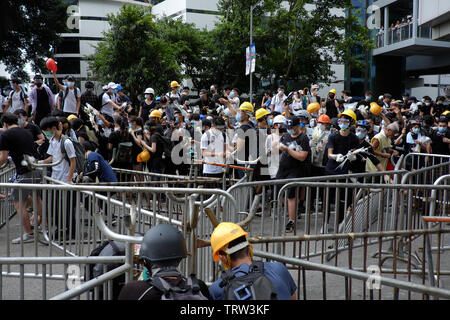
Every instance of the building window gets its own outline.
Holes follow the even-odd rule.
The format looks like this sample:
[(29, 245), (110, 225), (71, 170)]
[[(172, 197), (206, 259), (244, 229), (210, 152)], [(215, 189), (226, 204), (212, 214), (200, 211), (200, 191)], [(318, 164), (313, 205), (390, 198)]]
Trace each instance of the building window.
[(62, 40), (56, 48), (55, 53), (59, 54), (63, 54), (72, 53), (79, 54), (80, 52), (80, 42), (78, 38), (63, 38)]
[(63, 74), (79, 74), (81, 73), (80, 62), (81, 58), (63, 58), (63, 57), (57, 59), (58, 65), (58, 73)]

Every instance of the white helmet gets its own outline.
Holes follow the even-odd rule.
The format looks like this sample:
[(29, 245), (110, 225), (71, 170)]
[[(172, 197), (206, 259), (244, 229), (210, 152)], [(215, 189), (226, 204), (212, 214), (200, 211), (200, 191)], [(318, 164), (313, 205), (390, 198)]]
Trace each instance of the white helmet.
[(282, 115), (277, 115), (273, 120), (273, 124), (284, 124), (286, 122), (286, 118)]
[(145, 94), (154, 94), (154, 89), (150, 88), (147, 88), (144, 93)]

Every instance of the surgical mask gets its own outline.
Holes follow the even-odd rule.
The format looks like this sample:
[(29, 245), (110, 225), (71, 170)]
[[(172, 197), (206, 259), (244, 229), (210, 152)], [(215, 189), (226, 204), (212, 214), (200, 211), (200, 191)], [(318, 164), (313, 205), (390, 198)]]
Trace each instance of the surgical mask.
[(339, 124), (340, 129), (344, 131), (348, 129), (349, 127), (349, 125), (345, 124)]
[(64, 88), (65, 87), (69, 86), (67, 85), (69, 84), (65, 81), (63, 81)]
[(50, 139), (51, 139), (55, 136), (54, 135), (53, 133), (44, 131), (45, 132), (43, 132), (46, 137)]
[(425, 103), (426, 106), (430, 106), (430, 103)]
[(236, 117), (236, 121), (239, 122), (243, 121), (242, 120), (242, 118), (241, 113), (237, 113)]
[(268, 119), (267, 122), (269, 126), (273, 126), (273, 119)]
[(320, 124), (319, 129), (322, 131), (326, 131), (326, 125), (324, 124)]
[(447, 131), (447, 128), (445, 127), (438, 127), (438, 131), (441, 133), (443, 133)]
[(315, 125), (315, 121), (313, 120), (311, 120), (309, 124), (312, 129)]
[(67, 85), (70, 87), (74, 87), (75, 83), (73, 82), (67, 82)]
[(233, 98), (234, 96), (234, 92), (232, 92), (229, 94), (229, 98)]
[(102, 120), (99, 120), (98, 122), (98, 126), (99, 124), (100, 126), (105, 124), (104, 123)]
[(22, 126), (24, 124), (24, 120), (21, 118), (19, 118), (18, 121), (19, 126)]
[(132, 131), (133, 130), (135, 129), (134, 125), (130, 125), (129, 127)]
[(180, 118), (176, 118), (174, 122), (176, 124), (178, 124), (180, 122), (179, 119)]
[(293, 135), (295, 132), (295, 130), (293, 129), (288, 129), (287, 132), (291, 135)]
[(366, 137), (366, 133), (362, 132), (356, 132), (356, 137), (357, 135), (358, 139), (362, 140), (363, 139)]
[(412, 132), (416, 134), (418, 134), (420, 131), (420, 129), (418, 128), (413, 128)]
[(145, 94), (145, 99), (149, 99), (150, 95), (149, 94)]

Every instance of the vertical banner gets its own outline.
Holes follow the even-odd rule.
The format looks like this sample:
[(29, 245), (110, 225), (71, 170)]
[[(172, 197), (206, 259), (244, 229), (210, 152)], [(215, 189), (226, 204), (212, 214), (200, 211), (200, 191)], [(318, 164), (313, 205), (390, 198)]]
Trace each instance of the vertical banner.
[(251, 72), (253, 73), (255, 72), (255, 68), (256, 52), (255, 44), (253, 43), (252, 42), (251, 49)]
[(251, 66), (251, 62), (250, 47), (247, 47), (246, 50), (246, 73), (244, 74), (249, 75)]

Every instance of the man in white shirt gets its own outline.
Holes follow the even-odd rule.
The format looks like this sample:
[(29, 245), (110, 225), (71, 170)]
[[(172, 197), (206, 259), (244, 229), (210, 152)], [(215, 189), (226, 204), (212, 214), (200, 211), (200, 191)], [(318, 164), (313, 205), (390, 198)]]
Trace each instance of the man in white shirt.
[(285, 99), (286, 101), (287, 96), (285, 94), (285, 88), (282, 86), (281, 85), (278, 89), (278, 94), (273, 97), (270, 108), (272, 113), (276, 112), (277, 114), (281, 114), (284, 112), (284, 108), (283, 103)]
[(20, 82), (18, 79), (14, 78), (11, 80), (11, 84), (14, 89), (9, 95), (8, 99), (5, 105), (5, 109), (4, 112), (9, 112), (14, 113), (14, 111), (21, 109), (25, 110), (28, 113), (29, 102), (28, 97), (21, 87), (20, 86)]
[(78, 116), (80, 108), (81, 102), (81, 92), (79, 88), (75, 87), (75, 79), (72, 75), (67, 76), (66, 81), (67, 87), (59, 82), (56, 76), (56, 72), (52, 71), (55, 83), (60, 90), (62, 91), (60, 95), (58, 95), (60, 100), (59, 105), (64, 113), (66, 117), (73, 114)]
[[(202, 136), (201, 141), (201, 145), (202, 155), (205, 162), (212, 163), (225, 164), (225, 160), (228, 146), (229, 141), (227, 136), (224, 131), (225, 129), (225, 122), (222, 117), (216, 117), (213, 121), (212, 128), (206, 131)], [(207, 177), (222, 177), (222, 167), (208, 164), (203, 164), (203, 175)]]
[[(41, 129), (46, 137), (50, 139), (49, 147), (46, 153), (50, 155), (47, 159), (39, 161), (39, 163), (54, 163), (60, 161), (63, 156), (64, 158), (60, 164), (52, 167), (52, 171), (51, 178), (66, 183), (72, 183), (72, 181), (76, 166), (76, 155), (74, 146), (70, 139), (66, 138), (62, 132), (64, 124), (55, 117), (51, 116), (43, 119), (41, 123)], [(63, 236), (67, 239), (70, 237), (75, 238), (76, 222), (76, 218), (75, 209), (77, 205), (72, 192), (67, 192), (61, 191), (56, 194), (55, 201), (62, 201), (60, 205), (63, 206), (65, 201), (66, 208), (62, 211), (66, 213), (66, 225), (62, 226), (62, 230), (59, 230), (59, 234), (56, 233), (54, 237), (60, 240)], [(57, 219), (62, 219), (62, 215), (58, 212), (54, 212), (56, 215), (55, 225), (60, 226)], [(64, 147), (60, 146), (64, 141)], [(55, 209), (59, 207), (56, 203)]]
[(118, 103), (118, 98), (114, 91), (117, 87), (118, 86), (114, 82), (110, 82), (107, 86), (107, 91), (103, 94), (102, 99), (102, 105), (101, 112), (102, 114), (106, 114), (112, 117), (114, 114), (115, 110), (120, 110), (121, 106)]

